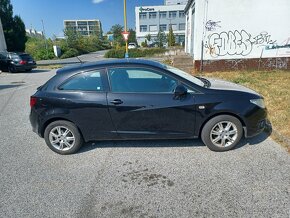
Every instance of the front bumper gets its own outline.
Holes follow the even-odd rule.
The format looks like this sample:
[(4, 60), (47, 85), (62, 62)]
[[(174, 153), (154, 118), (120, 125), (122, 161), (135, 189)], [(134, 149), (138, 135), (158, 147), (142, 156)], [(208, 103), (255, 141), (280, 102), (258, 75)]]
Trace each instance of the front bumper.
[(246, 116), (246, 118), (245, 122), (246, 126), (244, 128), (244, 133), (246, 138), (253, 137), (257, 135), (262, 132), (266, 128), (267, 124), (267, 109), (260, 108), (257, 106), (255, 106)]

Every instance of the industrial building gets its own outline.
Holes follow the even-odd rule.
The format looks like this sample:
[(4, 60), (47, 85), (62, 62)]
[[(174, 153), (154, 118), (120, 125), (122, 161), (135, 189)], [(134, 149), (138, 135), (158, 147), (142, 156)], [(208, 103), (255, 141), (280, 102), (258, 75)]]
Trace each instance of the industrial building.
[(189, 0), (185, 8), (186, 20), (186, 29), (185, 52), (193, 57), (195, 69), (208, 71), (245, 69), (289, 69), (290, 63), (290, 32), (289, 25), (290, 15), (289, 11), (290, 7), (290, 0), (276, 0), (275, 2), (268, 0), (238, 0), (234, 1), (230, 0)]

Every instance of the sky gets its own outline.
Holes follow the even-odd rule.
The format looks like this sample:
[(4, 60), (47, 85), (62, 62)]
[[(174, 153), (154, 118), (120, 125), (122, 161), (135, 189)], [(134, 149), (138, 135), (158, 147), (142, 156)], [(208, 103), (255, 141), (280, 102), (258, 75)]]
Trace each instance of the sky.
[[(10, 0), (13, 7), (14, 15), (19, 15), (24, 22), (27, 29), (32, 27), (38, 31), (42, 31), (42, 19), (44, 23), (45, 31), (47, 37), (51, 37), (54, 35), (59, 36), (63, 36), (63, 20), (70, 19), (99, 19), (102, 23), (104, 33), (110, 30), (111, 26), (115, 24), (120, 24), (124, 27), (123, 6), (123, 0)], [(128, 28), (135, 28), (135, 6), (140, 6), (159, 5), (163, 4), (163, 0), (127, 0), (127, 12)]]

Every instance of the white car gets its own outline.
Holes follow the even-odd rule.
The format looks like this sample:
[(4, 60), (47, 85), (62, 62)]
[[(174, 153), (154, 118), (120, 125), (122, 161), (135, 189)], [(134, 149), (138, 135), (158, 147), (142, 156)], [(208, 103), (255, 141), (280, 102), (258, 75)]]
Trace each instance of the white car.
[(129, 43), (128, 45), (128, 49), (136, 49), (137, 47), (136, 43)]

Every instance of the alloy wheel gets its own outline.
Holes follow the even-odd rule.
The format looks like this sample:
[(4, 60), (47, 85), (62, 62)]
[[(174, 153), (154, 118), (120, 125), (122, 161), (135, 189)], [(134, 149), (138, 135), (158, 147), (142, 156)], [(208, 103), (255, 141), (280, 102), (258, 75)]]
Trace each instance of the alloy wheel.
[(232, 145), (236, 140), (238, 136), (238, 131), (237, 126), (233, 123), (229, 121), (222, 121), (218, 123), (211, 129), (210, 134), (210, 139), (212, 143), (216, 146), (221, 147), (228, 147)]
[(70, 131), (67, 127), (61, 126), (56, 126), (50, 131), (49, 136), (49, 140), (52, 146), (58, 150), (63, 151), (67, 151), (71, 149), (74, 146), (75, 142), (75, 137), (71, 130)]

